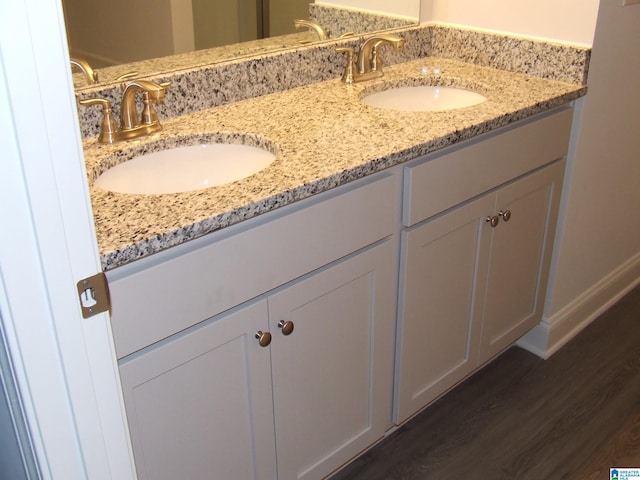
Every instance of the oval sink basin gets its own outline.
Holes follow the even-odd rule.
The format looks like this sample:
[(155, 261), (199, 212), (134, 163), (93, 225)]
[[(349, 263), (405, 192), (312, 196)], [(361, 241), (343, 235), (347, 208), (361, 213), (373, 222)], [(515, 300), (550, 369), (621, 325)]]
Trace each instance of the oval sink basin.
[(433, 86), (409, 86), (405, 87), (398, 87), (366, 95), (361, 100), (366, 104), (380, 108), (401, 111), (444, 111), (474, 106), (486, 101), (486, 97), (473, 91), (455, 87)]
[(175, 148), (142, 155), (116, 165), (100, 175), (95, 182), (95, 186), (112, 192), (134, 194), (162, 194), (194, 191), (228, 183), (247, 177), (264, 169), (275, 160), (276, 155), (264, 149), (246, 145), (219, 143), (209, 143)]

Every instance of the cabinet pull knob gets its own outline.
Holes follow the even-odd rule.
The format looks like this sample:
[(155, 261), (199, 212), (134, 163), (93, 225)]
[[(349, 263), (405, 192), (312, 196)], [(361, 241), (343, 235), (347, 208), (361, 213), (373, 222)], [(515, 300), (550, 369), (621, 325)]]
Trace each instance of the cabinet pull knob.
[(497, 216), (487, 216), (485, 219), (487, 223), (490, 223), (491, 227), (494, 228), (498, 225), (499, 221), (499, 217)]
[(268, 332), (257, 331), (255, 335), (255, 338), (259, 340), (259, 345), (262, 347), (266, 347), (270, 345), (272, 338), (271, 334)]
[(278, 324), (278, 326), (281, 330), (283, 335), (287, 336), (291, 334), (293, 332), (294, 328), (294, 322), (290, 321), (281, 320)]
[(511, 216), (511, 211), (509, 210), (502, 211), (502, 209), (499, 213), (499, 217), (500, 215), (506, 223), (507, 222), (510, 220)]

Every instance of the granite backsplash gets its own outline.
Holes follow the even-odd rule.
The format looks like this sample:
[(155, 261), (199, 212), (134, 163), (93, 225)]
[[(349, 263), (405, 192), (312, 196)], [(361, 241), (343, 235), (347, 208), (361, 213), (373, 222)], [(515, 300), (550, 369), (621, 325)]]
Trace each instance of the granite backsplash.
[[(203, 51), (155, 60), (156, 70), (164, 73), (139, 78), (161, 82), (171, 82), (163, 103), (156, 108), (162, 120), (210, 108), (340, 77), (344, 71), (346, 57), (336, 53), (336, 47), (357, 47), (365, 37), (349, 37), (315, 44), (304, 45), (294, 48), (216, 63), (207, 63), (207, 52)], [(591, 52), (590, 48), (437, 24), (424, 25), (386, 30), (406, 40), (402, 50), (386, 48), (383, 54), (385, 64), (391, 65), (426, 57), (435, 56), (572, 84), (585, 85)], [(118, 115), (122, 89), (116, 84), (107, 84), (76, 91), (77, 100), (96, 97), (108, 98), (112, 103), (114, 112)], [(102, 114), (99, 108), (79, 106), (78, 113), (82, 138), (98, 136)], [(191, 57), (195, 66), (185, 67)]]

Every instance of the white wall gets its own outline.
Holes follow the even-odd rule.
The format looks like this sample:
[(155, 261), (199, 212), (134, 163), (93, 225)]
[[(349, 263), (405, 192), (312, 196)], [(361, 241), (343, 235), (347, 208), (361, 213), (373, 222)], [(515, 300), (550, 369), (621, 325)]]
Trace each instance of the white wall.
[(417, 19), (420, 15), (420, 0), (332, 0), (328, 1), (316, 1), (315, 3), (334, 6), (359, 9), (374, 12), (386, 13), (392, 15), (403, 16)]
[(547, 302), (545, 326), (548, 351), (554, 351), (605, 307), (640, 280), (640, 96), (637, 91), (640, 74), (640, 4), (622, 7), (621, 0), (602, 0), (596, 29), (588, 83), (589, 91), (584, 101), (580, 127), (575, 136), (575, 154), (571, 162), (570, 181), (564, 197), (564, 221), (557, 240), (551, 289)]
[(560, 41), (591, 45), (592, 43), (599, 0), (448, 0), (421, 0), (421, 22), (435, 21), (551, 39)]

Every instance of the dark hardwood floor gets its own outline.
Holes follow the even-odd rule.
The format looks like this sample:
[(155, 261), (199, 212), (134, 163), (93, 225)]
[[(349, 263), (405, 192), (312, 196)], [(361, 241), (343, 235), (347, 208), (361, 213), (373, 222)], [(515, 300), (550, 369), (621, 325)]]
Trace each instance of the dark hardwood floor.
[(640, 286), (634, 289), (552, 357), (545, 361), (517, 347), (511, 348), (485, 368), (450, 392), (336, 475), (330, 480), (366, 480), (479, 479), (539, 480), (554, 479), (581, 480), (609, 479), (609, 467), (640, 467)]

